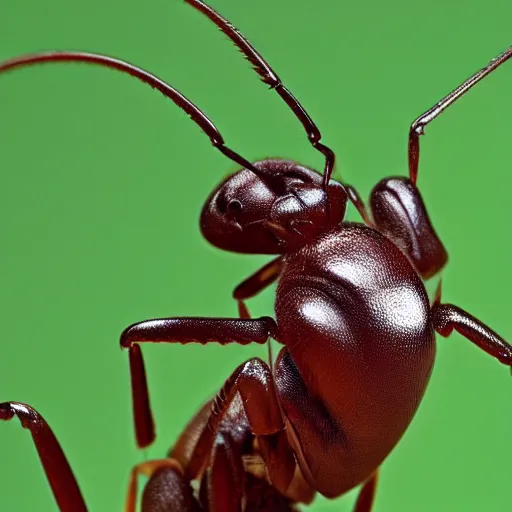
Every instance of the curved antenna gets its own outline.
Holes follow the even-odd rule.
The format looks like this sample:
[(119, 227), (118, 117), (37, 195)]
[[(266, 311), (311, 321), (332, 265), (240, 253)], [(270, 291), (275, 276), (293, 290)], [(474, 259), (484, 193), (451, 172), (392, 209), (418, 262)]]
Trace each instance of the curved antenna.
[(213, 146), (234, 162), (251, 171), (264, 181), (268, 181), (268, 177), (240, 155), (226, 146), (223, 137), (210, 119), (192, 102), (173, 87), (154, 75), (125, 61), (101, 54), (70, 51), (52, 51), (25, 55), (8, 60), (0, 64), (0, 73), (21, 67), (49, 62), (83, 62), (96, 64), (126, 73), (149, 85), (160, 92), (166, 97), (170, 99), (188, 115), (202, 130), (210, 139)]
[(262, 81), (267, 84), (278, 93), (302, 124), (307, 133), (308, 138), (313, 147), (322, 153), (326, 158), (323, 177), (323, 187), (325, 191), (333, 171), (335, 158), (334, 152), (329, 148), (319, 142), (321, 138), (321, 133), (302, 105), (282, 83), (279, 77), (265, 60), (246, 38), (226, 19), (219, 14), (212, 8), (200, 0), (186, 0), (184, 1), (205, 15), (232, 41), (245, 57), (253, 66), (254, 70), (260, 75)]

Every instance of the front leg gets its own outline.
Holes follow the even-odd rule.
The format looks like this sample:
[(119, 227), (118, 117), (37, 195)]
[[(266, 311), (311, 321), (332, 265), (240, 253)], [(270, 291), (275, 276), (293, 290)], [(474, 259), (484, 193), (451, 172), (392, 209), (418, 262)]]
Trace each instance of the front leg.
[(277, 339), (277, 327), (274, 320), (268, 317), (256, 319), (204, 318), (197, 318), (183, 317), (148, 320), (131, 325), (122, 333), (120, 341), (122, 348), (129, 348), (129, 353), (133, 408), (136, 438), (139, 447), (146, 447), (154, 441), (155, 436), (154, 423), (151, 410), (144, 362), (139, 343), (215, 343), (226, 344), (233, 343), (244, 344), (254, 343), (265, 344), (271, 336)]
[[(233, 298), (237, 301), (239, 316), (243, 319), (250, 319), (251, 315), (245, 303), (245, 300), (254, 297), (277, 280), (282, 271), (284, 264), (282, 256), (279, 256), (263, 266), (253, 274), (240, 283), (233, 291)], [(271, 367), (273, 363), (272, 346), (270, 338), (267, 345), (268, 355), (268, 361)]]
[(435, 330), (444, 337), (448, 337), (454, 329), (487, 353), (496, 358), (502, 363), (512, 368), (512, 346), (491, 329), (476, 318), (455, 305), (435, 303), (432, 309), (432, 313)]
[(378, 469), (362, 486), (359, 493), (353, 512), (371, 512), (375, 498), (376, 488), (378, 481)]
[(240, 318), (250, 318), (249, 312), (245, 304), (245, 300), (253, 297), (258, 294), (277, 280), (283, 268), (283, 259), (281, 256), (269, 262), (249, 277), (243, 281), (234, 289), (233, 294), (234, 299), (237, 300), (238, 307)]
[[(214, 399), (206, 427), (203, 430), (192, 455), (192, 462), (188, 467), (188, 476), (192, 479), (203, 472), (204, 465), (208, 464), (219, 433), (219, 428), (225, 416), (236, 397), (240, 397), (250, 430), (257, 437), (259, 450), (264, 461), (271, 484), (282, 494), (285, 494), (293, 478), (296, 466), (294, 453), (289, 443), (272, 373), (268, 365), (259, 358), (252, 358), (239, 366), (226, 381), (222, 388)], [(237, 428), (237, 424), (233, 424), (231, 428)], [(223, 499), (219, 494), (218, 499)], [(217, 506), (212, 509), (218, 510)], [(224, 429), (229, 428), (223, 425)]]

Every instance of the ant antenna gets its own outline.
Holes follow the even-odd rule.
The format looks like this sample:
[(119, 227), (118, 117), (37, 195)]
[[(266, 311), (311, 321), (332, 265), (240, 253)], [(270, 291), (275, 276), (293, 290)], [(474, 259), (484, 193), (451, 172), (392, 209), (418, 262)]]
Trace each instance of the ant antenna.
[(319, 142), (321, 138), (321, 133), (302, 105), (282, 83), (279, 77), (265, 60), (246, 38), (227, 20), (220, 15), (212, 8), (200, 0), (186, 0), (184, 1), (205, 15), (232, 41), (245, 57), (253, 66), (255, 71), (260, 75), (262, 81), (267, 84), (278, 93), (302, 124), (307, 133), (308, 138), (313, 147), (324, 155), (326, 160), (324, 169), (323, 180), (323, 188), (326, 190), (334, 168), (335, 156), (332, 150)]
[(413, 185), (416, 185), (420, 151), (419, 140), (419, 136), (424, 135), (424, 130), (427, 125), (436, 118), (447, 108), (461, 97), (480, 81), (496, 69), (502, 64), (512, 57), (512, 47), (509, 48), (492, 60), (483, 68), (477, 72), (420, 116), (412, 123), (409, 131), (408, 150), (408, 159), (410, 179)]
[(68, 51), (54, 51), (27, 55), (8, 60), (0, 65), (0, 72), (11, 70), (15, 68), (31, 65), (50, 62), (83, 62), (96, 64), (117, 70), (130, 75), (158, 90), (166, 97), (170, 99), (188, 115), (202, 130), (210, 139), (213, 146), (230, 159), (245, 168), (251, 171), (266, 183), (268, 183), (269, 178), (252, 164), (237, 153), (226, 146), (223, 137), (210, 119), (193, 103), (176, 89), (154, 75), (125, 61), (104, 55), (91, 53)]

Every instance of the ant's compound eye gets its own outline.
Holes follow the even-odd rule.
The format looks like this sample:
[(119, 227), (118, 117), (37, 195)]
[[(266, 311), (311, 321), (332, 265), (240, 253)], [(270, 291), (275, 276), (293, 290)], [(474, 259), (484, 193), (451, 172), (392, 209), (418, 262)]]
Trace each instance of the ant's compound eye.
[(241, 212), (243, 208), (242, 204), (239, 200), (235, 199), (228, 199), (225, 194), (218, 194), (216, 201), (216, 206), (220, 214), (228, 217), (229, 218), (234, 217)]
[(242, 203), (236, 199), (232, 199), (227, 203), (226, 212), (226, 213), (231, 214), (235, 214), (241, 211), (242, 209)]

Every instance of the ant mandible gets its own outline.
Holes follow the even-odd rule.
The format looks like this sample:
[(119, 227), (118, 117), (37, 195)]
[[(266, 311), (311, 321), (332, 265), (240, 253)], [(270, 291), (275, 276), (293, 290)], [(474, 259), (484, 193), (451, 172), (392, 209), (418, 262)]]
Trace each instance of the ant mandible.
[[(93, 63), (126, 72), (158, 90), (186, 112), (223, 154), (243, 167), (215, 188), (201, 212), (201, 231), (210, 244), (239, 253), (280, 255), (235, 288), (234, 297), (238, 302), (240, 318), (169, 318), (148, 320), (131, 325), (121, 334), (121, 346), (129, 351), (136, 439), (139, 448), (152, 444), (155, 434), (140, 343), (267, 343), (270, 337), (283, 345), (274, 365), (255, 357), (238, 366), (217, 395), (198, 411), (165, 459), (139, 464), (131, 472), (126, 511), (135, 512), (138, 474), (150, 476), (142, 497), (143, 511), (292, 511), (300, 503), (310, 503), (316, 492), (333, 499), (362, 484), (355, 512), (371, 512), (379, 467), (407, 429), (424, 394), (435, 359), (435, 331), (446, 338), (454, 330), (505, 365), (512, 366), (512, 347), (483, 323), (459, 307), (441, 302), (441, 284), (430, 301), (423, 282), (439, 273), (447, 261), (447, 253), (432, 226), (416, 183), (419, 159), (419, 137), (426, 126), (467, 91), (512, 56), (511, 47), (414, 121), (409, 132), (409, 177), (384, 178), (373, 188), (367, 209), (354, 187), (331, 180), (335, 158), (332, 150), (321, 143), (321, 134), (311, 118), (259, 53), (235, 27), (200, 0), (184, 0), (214, 22), (243, 53), (264, 82), (282, 98), (302, 124), (313, 147), (325, 156), (323, 175), (291, 161), (272, 159), (251, 163), (225, 145), (223, 137), (209, 118), (181, 93), (152, 74), (121, 60), (98, 54), (75, 52), (50, 52), (19, 57), (0, 64), (0, 72), (42, 62), (77, 61)], [(61, 512), (83, 511), (87, 509), (71, 469), (49, 426), (35, 410), (24, 404), (8, 402), (0, 404), (0, 419), (9, 420), (16, 415), (31, 433)], [(277, 280), (275, 316), (252, 319), (244, 302)], [(343, 220), (348, 200), (354, 204), (365, 223), (352, 223)]]

